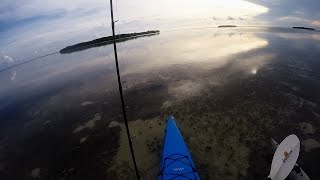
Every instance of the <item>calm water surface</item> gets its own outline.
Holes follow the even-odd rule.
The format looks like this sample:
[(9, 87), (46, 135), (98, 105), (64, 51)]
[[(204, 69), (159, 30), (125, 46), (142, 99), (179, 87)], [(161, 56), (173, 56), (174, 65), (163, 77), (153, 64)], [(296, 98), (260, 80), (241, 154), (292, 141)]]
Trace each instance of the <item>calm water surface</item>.
[[(270, 142), (271, 136), (280, 142), (287, 136), (294, 133), (300, 138), (302, 146), (298, 162), (312, 179), (319, 179), (320, 145), (319, 129), (320, 125), (320, 44), (320, 33), (280, 28), (241, 28), (225, 29), (209, 28), (192, 30), (163, 32), (159, 35), (137, 39), (118, 44), (120, 63), (127, 111), (139, 168), (144, 179), (155, 179), (158, 168), (166, 117), (171, 114), (175, 117), (203, 179), (263, 179), (268, 175), (273, 154)], [(105, 46), (68, 54), (56, 54), (0, 73), (0, 179), (116, 179), (135, 179), (126, 139), (120, 106), (112, 46)]]

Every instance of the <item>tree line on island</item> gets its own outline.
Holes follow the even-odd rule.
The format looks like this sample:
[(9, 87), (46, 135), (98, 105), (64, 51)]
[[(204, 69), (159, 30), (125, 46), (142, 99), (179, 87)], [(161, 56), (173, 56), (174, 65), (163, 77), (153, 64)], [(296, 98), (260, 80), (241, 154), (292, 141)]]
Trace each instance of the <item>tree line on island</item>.
[[(64, 48), (59, 51), (61, 54), (65, 54), (74, 52), (81, 51), (86, 49), (108, 45), (113, 43), (113, 36), (106, 36), (108, 37), (104, 37), (96, 39), (89, 41), (78, 43)], [(159, 30), (149, 30), (151, 31), (147, 31), (135, 33), (131, 33), (119, 34), (115, 36), (116, 42), (122, 42), (134, 39), (141, 37), (157, 35), (161, 33), (160, 32)]]

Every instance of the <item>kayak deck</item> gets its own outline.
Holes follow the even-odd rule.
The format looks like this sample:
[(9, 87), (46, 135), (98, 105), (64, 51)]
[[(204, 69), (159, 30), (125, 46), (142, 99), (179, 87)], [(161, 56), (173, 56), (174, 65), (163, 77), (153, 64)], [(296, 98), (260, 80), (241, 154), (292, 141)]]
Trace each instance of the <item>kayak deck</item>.
[(163, 148), (162, 154), (161, 163), (158, 179), (163, 180), (176, 179), (174, 180), (182, 179), (186, 179), (199, 180), (200, 177), (196, 169), (190, 153), (186, 145), (180, 132), (175, 123), (174, 119), (171, 115), (168, 119), (164, 137)]

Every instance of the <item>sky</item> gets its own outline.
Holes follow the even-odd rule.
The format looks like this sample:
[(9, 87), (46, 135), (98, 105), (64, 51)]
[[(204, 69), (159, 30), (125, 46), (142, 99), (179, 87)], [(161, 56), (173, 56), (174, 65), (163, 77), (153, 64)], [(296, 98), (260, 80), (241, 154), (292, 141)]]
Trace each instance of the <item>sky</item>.
[(319, 12), (320, 5), (320, 1), (316, 0), (248, 0), (251, 2), (268, 8), (270, 10), (266, 13), (261, 14), (254, 19), (258, 20), (262, 20), (267, 22), (272, 25), (281, 26), (306, 26), (315, 28), (320, 30), (320, 10)]
[[(193, 27), (215, 26), (223, 24), (250, 25), (267, 26), (308, 26), (320, 29), (320, 1), (316, 0), (225, 0), (200, 0), (202, 1), (191, 0), (114, 0), (115, 17), (118, 21), (116, 24), (116, 33), (134, 32), (155, 29), (163, 30), (188, 28)], [(66, 46), (76, 43), (93, 39), (111, 34), (110, 21), (109, 0), (76, 0), (72, 1), (60, 0), (2, 0), (0, 4), (0, 67), (9, 66), (18, 62), (57, 51)]]

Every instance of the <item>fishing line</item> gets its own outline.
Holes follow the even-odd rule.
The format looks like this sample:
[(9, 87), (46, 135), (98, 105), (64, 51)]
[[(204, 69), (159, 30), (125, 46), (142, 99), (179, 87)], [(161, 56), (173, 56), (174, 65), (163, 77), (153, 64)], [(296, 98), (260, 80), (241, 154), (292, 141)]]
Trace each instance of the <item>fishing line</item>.
[(53, 55), (59, 53), (59, 51), (51, 53), (45, 55), (39, 56), (35, 58), (29, 59), (31, 60), (24, 61), (20, 63), (14, 65), (4, 69), (0, 70), (0, 73), (4, 71), (6, 71), (15, 67), (28, 63), (39, 59)]

